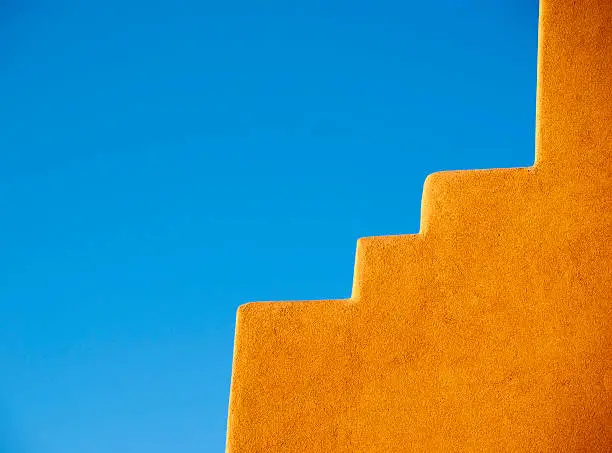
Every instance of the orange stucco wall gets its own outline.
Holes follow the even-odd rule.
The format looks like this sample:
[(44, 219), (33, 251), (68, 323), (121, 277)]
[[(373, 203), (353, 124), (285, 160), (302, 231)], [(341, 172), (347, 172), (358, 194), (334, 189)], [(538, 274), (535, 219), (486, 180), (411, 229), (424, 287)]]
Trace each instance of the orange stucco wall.
[(272, 452), (426, 452), (481, 451), (612, 452), (612, 0), (541, 0), (538, 69), (536, 159), (533, 167), (434, 173), (425, 180), (420, 234), (366, 238), (358, 240), (352, 298), (345, 300), (245, 304), (238, 309), (226, 448), (231, 453)]

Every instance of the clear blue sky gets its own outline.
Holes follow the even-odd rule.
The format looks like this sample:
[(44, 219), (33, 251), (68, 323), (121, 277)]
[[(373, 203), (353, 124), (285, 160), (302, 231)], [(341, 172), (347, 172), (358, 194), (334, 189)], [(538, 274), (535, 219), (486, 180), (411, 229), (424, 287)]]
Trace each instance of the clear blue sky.
[(447, 169), (525, 166), (533, 164), (537, 33), (537, 0), (445, 0), (422, 2), (400, 0), (180, 1), (106, 0), (102, 2), (0, 0), (0, 451), (10, 453), (101, 453), (222, 452), (224, 445), (236, 306), (247, 301), (349, 297), (356, 240), (363, 236), (417, 232), (422, 184), (428, 172)]

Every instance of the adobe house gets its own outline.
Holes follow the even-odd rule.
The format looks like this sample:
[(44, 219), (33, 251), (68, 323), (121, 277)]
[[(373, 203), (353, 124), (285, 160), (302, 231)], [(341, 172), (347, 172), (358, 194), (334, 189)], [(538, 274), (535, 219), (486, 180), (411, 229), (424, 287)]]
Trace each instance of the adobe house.
[(612, 0), (540, 0), (540, 10), (535, 165), (523, 168), (439, 172), (429, 176), (424, 183), (420, 233), (413, 235), (370, 237), (358, 240), (352, 297), (344, 300), (250, 303), (238, 309), (227, 435), (228, 453), (301, 452), (611, 452), (612, 442)]

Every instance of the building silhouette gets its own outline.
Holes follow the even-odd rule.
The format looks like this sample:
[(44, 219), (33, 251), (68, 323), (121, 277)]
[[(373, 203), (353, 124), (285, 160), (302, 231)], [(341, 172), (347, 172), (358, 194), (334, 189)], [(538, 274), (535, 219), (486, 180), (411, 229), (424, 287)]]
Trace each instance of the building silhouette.
[(226, 451), (233, 453), (278, 452), (550, 452), (612, 452), (612, 0), (540, 0), (540, 8), (535, 163), (532, 167), (433, 173), (426, 179), (423, 192), (420, 233), (413, 235), (370, 237), (358, 240), (352, 297), (344, 300), (250, 303), (238, 309)]

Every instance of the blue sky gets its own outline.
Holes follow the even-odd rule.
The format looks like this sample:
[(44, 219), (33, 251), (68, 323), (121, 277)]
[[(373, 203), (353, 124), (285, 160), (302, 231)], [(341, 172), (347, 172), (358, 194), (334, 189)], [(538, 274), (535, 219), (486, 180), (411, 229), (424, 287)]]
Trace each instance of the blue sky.
[(533, 164), (537, 34), (537, 0), (446, 0), (419, 2), (393, 0), (191, 1), (107, 0), (103, 2), (0, 0), (0, 451), (9, 453), (220, 452), (224, 446), (236, 306), (248, 301), (340, 298), (349, 297), (356, 240), (361, 236), (414, 233), (418, 228), (422, 184), (427, 174), (436, 170), (522, 166)]

